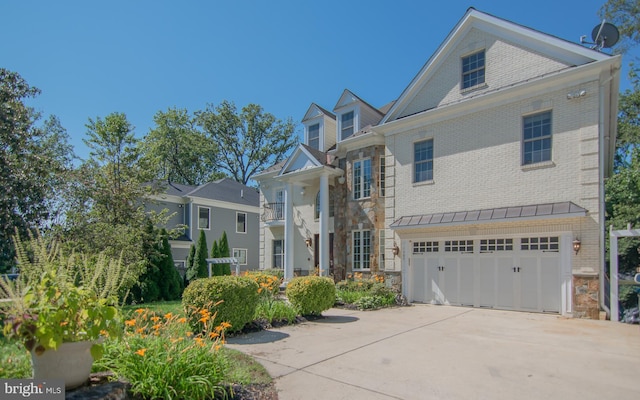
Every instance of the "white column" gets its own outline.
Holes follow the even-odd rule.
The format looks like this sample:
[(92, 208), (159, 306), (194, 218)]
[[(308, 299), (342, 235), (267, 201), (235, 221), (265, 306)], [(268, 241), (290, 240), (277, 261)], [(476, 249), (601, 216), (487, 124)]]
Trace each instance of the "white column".
[(323, 173), (320, 177), (320, 189), (319, 193), (320, 199), (319, 226), (319, 268), (321, 276), (329, 276), (329, 194), (328, 175)]
[[(619, 299), (618, 286), (619, 282), (618, 275), (618, 237), (614, 234), (611, 225), (610, 232), (610, 321), (619, 321), (619, 307), (618, 303)], [(599, 284), (604, 285), (604, 281)]]
[(285, 252), (284, 269), (284, 279), (286, 283), (293, 278), (294, 262), (294, 236), (293, 232), (294, 228), (293, 217), (293, 183), (287, 183), (285, 194), (285, 221), (284, 248)]

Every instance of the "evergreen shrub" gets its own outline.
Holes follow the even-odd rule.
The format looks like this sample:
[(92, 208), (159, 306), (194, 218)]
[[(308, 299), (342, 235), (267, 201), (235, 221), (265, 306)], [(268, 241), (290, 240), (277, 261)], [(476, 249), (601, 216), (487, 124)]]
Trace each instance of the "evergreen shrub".
[(303, 315), (319, 315), (324, 311), (332, 307), (335, 300), (335, 285), (332, 279), (327, 277), (311, 276), (293, 278), (288, 284), (286, 290), (286, 296), (294, 307)]

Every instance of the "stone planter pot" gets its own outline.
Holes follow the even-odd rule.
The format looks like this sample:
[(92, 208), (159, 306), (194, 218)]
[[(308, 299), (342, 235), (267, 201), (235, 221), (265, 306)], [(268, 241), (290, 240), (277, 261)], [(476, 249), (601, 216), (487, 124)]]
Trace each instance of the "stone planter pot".
[(41, 380), (46, 379), (61, 379), (65, 381), (65, 388), (70, 389), (78, 387), (87, 382), (90, 374), (93, 362), (93, 358), (90, 352), (93, 342), (89, 341), (76, 342), (62, 343), (57, 350), (46, 350), (41, 355), (37, 355), (33, 352), (31, 353), (33, 374), (35, 379)]

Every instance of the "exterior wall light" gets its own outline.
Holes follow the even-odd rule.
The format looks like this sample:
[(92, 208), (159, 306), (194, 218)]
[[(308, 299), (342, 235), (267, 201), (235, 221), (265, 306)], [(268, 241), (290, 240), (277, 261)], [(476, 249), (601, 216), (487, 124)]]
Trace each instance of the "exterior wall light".
[(573, 250), (574, 250), (576, 255), (577, 255), (581, 248), (581, 241), (577, 238), (572, 242), (573, 244)]
[(400, 251), (399, 247), (398, 247), (397, 243), (394, 242), (394, 246), (392, 248), (392, 252), (394, 256), (398, 256), (398, 255)]
[(305, 239), (305, 243), (307, 247), (310, 247), (312, 244), (312, 240), (309, 236), (309, 238)]

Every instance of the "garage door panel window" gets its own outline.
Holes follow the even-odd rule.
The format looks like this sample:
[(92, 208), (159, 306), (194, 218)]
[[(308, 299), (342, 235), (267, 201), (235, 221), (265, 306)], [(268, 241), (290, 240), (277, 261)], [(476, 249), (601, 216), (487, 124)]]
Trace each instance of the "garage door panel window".
[(449, 241), (445, 241), (445, 245), (444, 248), (445, 252), (474, 252), (474, 245), (473, 240), (451, 240)]
[(413, 245), (413, 254), (419, 254), (437, 252), (439, 251), (439, 242), (437, 241), (422, 241), (420, 242), (414, 242)]
[(480, 252), (483, 253), (498, 251), (513, 251), (513, 239), (509, 238), (502, 239), (480, 239)]
[(521, 250), (527, 251), (538, 250), (554, 252), (559, 252), (559, 237), (533, 237), (529, 238), (521, 238)]

